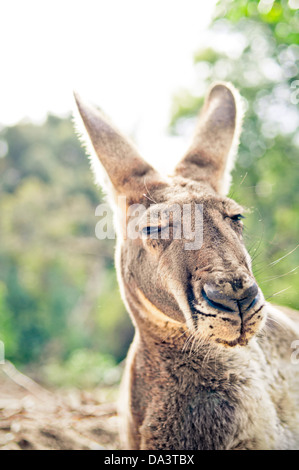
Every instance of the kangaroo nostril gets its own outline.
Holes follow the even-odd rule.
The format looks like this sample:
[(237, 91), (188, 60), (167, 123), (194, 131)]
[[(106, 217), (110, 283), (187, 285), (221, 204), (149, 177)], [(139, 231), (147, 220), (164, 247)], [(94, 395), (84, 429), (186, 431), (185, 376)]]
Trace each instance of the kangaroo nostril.
[(257, 284), (254, 282), (251, 286), (245, 289), (240, 289), (235, 292), (234, 290), (226, 292), (222, 288), (222, 286), (218, 286), (212, 283), (206, 283), (203, 287), (202, 292), (202, 296), (209, 306), (219, 310), (233, 313), (237, 313), (241, 314), (253, 308), (259, 299), (259, 292)]
[(238, 311), (238, 307), (236, 301), (226, 296), (221, 292), (210, 285), (206, 284), (202, 290), (202, 295), (205, 301), (212, 307), (216, 309), (228, 312), (234, 312)]
[(259, 295), (258, 293), (256, 297), (255, 297), (247, 308), (247, 310), (251, 309), (257, 302), (259, 299)]
[(259, 294), (258, 287), (256, 283), (253, 283), (243, 294), (241, 299), (238, 302), (241, 311), (245, 311), (250, 309), (256, 304), (259, 299)]

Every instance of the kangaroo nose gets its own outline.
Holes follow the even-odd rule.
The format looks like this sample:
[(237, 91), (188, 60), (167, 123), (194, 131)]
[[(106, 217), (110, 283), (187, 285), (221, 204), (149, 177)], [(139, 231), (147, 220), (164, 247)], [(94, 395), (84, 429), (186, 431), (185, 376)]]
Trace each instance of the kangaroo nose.
[(258, 300), (259, 297), (257, 284), (254, 282), (248, 287), (244, 289), (240, 289), (236, 294), (238, 294), (238, 298), (232, 296), (224, 292), (224, 289), (218, 287), (210, 283), (206, 283), (203, 288), (202, 293), (203, 297), (210, 306), (216, 309), (223, 311), (243, 314), (254, 306)]

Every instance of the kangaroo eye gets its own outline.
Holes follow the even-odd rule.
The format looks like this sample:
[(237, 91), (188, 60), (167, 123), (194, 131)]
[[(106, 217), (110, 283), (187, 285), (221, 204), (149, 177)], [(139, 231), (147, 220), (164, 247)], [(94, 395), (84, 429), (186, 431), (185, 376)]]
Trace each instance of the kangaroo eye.
[(230, 217), (231, 219), (231, 220), (235, 221), (239, 221), (245, 218), (242, 214), (237, 214), (235, 215)]
[(146, 236), (150, 236), (152, 234), (156, 233), (160, 233), (162, 229), (162, 227), (160, 226), (146, 226), (148, 227), (144, 227), (141, 232), (142, 232), (142, 234)]

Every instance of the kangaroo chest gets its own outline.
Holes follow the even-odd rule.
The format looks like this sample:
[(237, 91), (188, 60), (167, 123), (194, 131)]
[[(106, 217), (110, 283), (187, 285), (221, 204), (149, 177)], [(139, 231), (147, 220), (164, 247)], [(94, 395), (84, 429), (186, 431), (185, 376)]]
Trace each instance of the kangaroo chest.
[[(278, 435), (279, 423), (274, 406), (259, 377), (259, 371), (251, 369), (250, 365), (244, 369), (238, 365), (232, 363), (225, 367), (220, 363), (210, 361), (204, 364), (203, 359), (173, 355), (168, 352), (158, 359), (148, 354), (137, 358), (134, 367), (131, 395), (133, 414), (140, 439), (139, 446), (143, 449), (183, 449), (187, 450), (224, 449), (258, 449), (275, 447)], [(252, 396), (257, 397), (253, 402)]]

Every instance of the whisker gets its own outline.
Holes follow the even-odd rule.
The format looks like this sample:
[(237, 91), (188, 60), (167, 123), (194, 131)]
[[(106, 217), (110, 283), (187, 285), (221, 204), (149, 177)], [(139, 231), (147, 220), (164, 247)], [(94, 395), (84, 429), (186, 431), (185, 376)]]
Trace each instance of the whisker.
[(193, 333), (191, 332), (189, 332), (189, 335), (187, 339), (186, 339), (184, 344), (182, 348), (182, 352), (186, 351), (186, 349), (188, 345), (188, 344), (191, 340), (193, 336)]
[(144, 196), (152, 202), (154, 202), (156, 205), (157, 203), (152, 197), (151, 193), (150, 193), (148, 188), (146, 184), (146, 177), (144, 177), (144, 185), (146, 189), (146, 190), (150, 197), (149, 197), (145, 194), (142, 195)]
[(291, 286), (286, 287), (288, 288), (282, 289), (282, 290), (277, 292), (266, 298), (266, 300), (267, 300), (276, 296), (284, 292), (290, 288)]
[(280, 275), (274, 276), (261, 282), (262, 283), (269, 282), (275, 280), (279, 278), (284, 277), (294, 272), (298, 269), (299, 266), (297, 266), (288, 272), (284, 274)]
[(294, 252), (299, 246), (299, 243), (295, 248), (288, 253), (282, 257), (273, 262), (270, 263), (269, 266), (273, 266), (275, 265), (288, 256)]
[(239, 185), (240, 187), (242, 185), (248, 174), (248, 172), (246, 172), (244, 176)]

